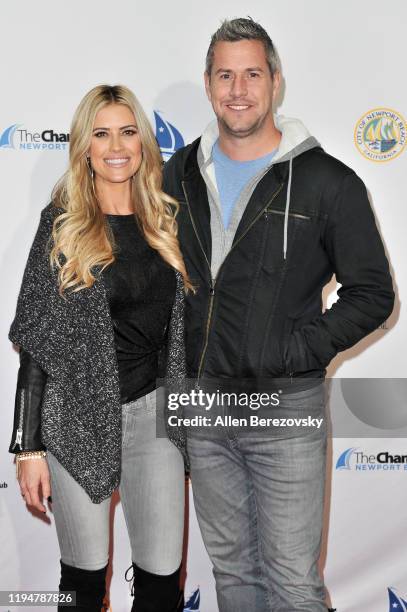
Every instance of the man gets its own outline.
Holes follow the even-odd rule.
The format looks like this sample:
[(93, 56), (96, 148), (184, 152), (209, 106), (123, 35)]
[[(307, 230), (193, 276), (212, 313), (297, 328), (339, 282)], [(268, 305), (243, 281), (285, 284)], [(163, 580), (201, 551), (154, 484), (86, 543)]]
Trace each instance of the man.
[[(350, 347), (381, 324), (392, 311), (394, 297), (389, 269), (363, 183), (352, 170), (325, 152), (299, 121), (273, 115), (272, 108), (281, 81), (274, 46), (264, 29), (249, 18), (225, 21), (212, 38), (206, 60), (205, 87), (217, 118), (197, 141), (177, 152), (165, 166), (164, 190), (180, 201), (179, 236), (188, 272), (198, 291), (187, 297), (187, 357), (189, 377), (222, 381), (265, 380), (279, 392), (281, 414), (323, 415), (324, 400), (322, 383), (327, 365), (338, 352)], [(320, 548), (325, 471), (326, 427), (310, 428), (303, 432), (265, 430), (256, 436), (227, 425), (219, 435), (209, 428), (188, 435), (194, 502), (203, 538), (214, 567), (220, 612), (319, 612), (326, 609), (324, 587), (316, 569)], [(338, 301), (322, 314), (321, 291), (334, 273), (341, 286)]]

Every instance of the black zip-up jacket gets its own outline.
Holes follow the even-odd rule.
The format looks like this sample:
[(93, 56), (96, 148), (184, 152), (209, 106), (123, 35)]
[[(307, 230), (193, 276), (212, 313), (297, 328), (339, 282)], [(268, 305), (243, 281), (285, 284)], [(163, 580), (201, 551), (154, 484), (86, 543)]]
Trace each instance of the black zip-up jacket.
[[(177, 218), (180, 242), (189, 275), (197, 287), (197, 293), (187, 296), (186, 319), (187, 368), (189, 377), (228, 379), (267, 379), (291, 392), (315, 383), (315, 378), (323, 377), (327, 366), (337, 353), (350, 347), (379, 326), (392, 313), (394, 294), (387, 259), (363, 183), (351, 169), (316, 146), (293, 158), (286, 257), (284, 258), (284, 226), (289, 168), (289, 161), (276, 162), (258, 183), (248, 203), (236, 232), (232, 246), (214, 280), (210, 276), (211, 245), (210, 210), (206, 185), (197, 162), (199, 139), (176, 152), (164, 167), (164, 190), (179, 201), (180, 209)], [(338, 302), (322, 313), (322, 290), (334, 273), (340, 285)]]

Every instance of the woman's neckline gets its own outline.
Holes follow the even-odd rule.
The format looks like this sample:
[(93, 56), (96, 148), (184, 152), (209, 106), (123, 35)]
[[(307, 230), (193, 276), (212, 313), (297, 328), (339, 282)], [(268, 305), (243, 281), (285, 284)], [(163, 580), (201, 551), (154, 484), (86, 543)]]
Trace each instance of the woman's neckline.
[(135, 216), (134, 213), (124, 214), (118, 214), (104, 213), (104, 216), (109, 220), (117, 220), (121, 221), (122, 220), (124, 221), (135, 220)]

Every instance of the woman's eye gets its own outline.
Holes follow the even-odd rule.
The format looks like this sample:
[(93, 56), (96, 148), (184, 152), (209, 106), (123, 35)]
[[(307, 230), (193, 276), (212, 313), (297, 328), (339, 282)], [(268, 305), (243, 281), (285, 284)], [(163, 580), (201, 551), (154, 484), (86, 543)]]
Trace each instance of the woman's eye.
[(95, 131), (94, 136), (99, 138), (104, 136), (107, 135), (107, 132), (103, 131), (98, 131), (100, 132), (96, 132)]
[(125, 130), (123, 133), (126, 135), (133, 136), (131, 135), (135, 135), (137, 134), (137, 130), (133, 129), (128, 129), (130, 130)]

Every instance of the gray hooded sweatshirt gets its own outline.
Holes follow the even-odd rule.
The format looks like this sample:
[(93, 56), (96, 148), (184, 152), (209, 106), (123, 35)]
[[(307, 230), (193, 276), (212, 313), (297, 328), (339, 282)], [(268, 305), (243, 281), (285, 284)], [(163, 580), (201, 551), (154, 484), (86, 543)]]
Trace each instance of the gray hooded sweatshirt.
[(288, 212), (289, 214), (292, 170), (292, 159), (302, 153), (319, 145), (318, 141), (311, 135), (300, 120), (286, 117), (279, 115), (274, 115), (274, 123), (282, 135), (278, 150), (272, 160), (271, 164), (260, 171), (250, 180), (242, 191), (234, 207), (228, 227), (224, 227), (219, 193), (217, 185), (212, 153), (213, 146), (219, 136), (217, 119), (210, 123), (203, 133), (198, 151), (198, 162), (201, 174), (206, 184), (210, 209), (212, 242), (211, 270), (213, 279), (215, 279), (220, 266), (231, 248), (235, 234), (243, 214), (253, 192), (258, 183), (270, 168), (275, 164), (289, 161), (289, 175), (285, 213), (284, 234), (284, 259), (287, 251)]

